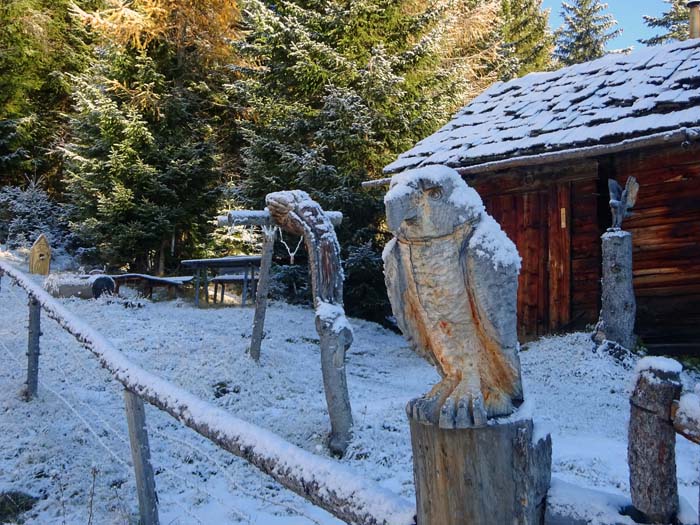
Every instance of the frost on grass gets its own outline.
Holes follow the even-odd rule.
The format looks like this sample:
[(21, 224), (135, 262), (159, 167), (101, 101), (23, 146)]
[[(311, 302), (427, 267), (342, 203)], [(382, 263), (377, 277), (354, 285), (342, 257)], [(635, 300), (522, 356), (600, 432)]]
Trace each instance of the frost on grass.
[[(16, 396), (25, 380), (27, 295), (4, 276), (0, 290), (0, 356), (6, 365), (0, 368), (0, 490), (14, 488), (41, 498), (26, 520), (35, 524), (87, 523), (92, 466), (98, 465), (93, 523), (124, 523), (123, 515), (138, 512), (121, 388), (72, 337), (50, 320), (43, 321), (39, 397), (36, 403), (25, 403)], [(260, 365), (246, 355), (254, 311), (240, 308), (196, 309), (188, 301), (154, 302), (143, 300), (144, 308), (130, 309), (108, 301), (96, 308), (92, 302), (64, 298), (57, 302), (105, 335), (130, 361), (227, 413), (269, 431), (308, 453), (324, 454), (328, 421), (312, 309), (273, 302), (268, 309), (266, 331)], [(527, 344), (520, 354), (526, 399), (537, 406), (533, 413), (537, 437), (550, 432), (553, 443), (553, 503), (576, 509), (589, 525), (610, 524), (602, 518), (611, 515), (611, 502), (627, 503), (629, 491), (626, 457), (627, 423), (633, 372), (607, 354), (591, 352), (588, 333), (543, 338)], [(222, 450), (162, 412), (147, 406), (147, 421), (163, 524), (216, 523), (282, 525), (341, 525), (340, 521), (280, 486), (238, 458)], [(353, 441), (340, 463), (365, 480), (371, 480), (411, 501), (414, 497), (410, 434), (404, 411), (406, 402), (426, 391), (438, 378), (436, 370), (409, 349), (402, 337), (373, 323), (352, 319), (354, 342), (348, 353), (348, 381), (352, 404), (357, 407)], [(697, 516), (697, 473), (700, 466), (697, 445), (679, 438), (676, 445), (682, 523), (693, 523)], [(696, 373), (686, 370), (680, 375), (688, 388), (699, 380)], [(215, 398), (214, 385), (227, 382), (229, 392)], [(61, 396), (76, 409), (70, 411), (53, 392)], [(211, 411), (207, 417), (216, 420), (220, 411)], [(256, 435), (267, 448), (266, 436)]]

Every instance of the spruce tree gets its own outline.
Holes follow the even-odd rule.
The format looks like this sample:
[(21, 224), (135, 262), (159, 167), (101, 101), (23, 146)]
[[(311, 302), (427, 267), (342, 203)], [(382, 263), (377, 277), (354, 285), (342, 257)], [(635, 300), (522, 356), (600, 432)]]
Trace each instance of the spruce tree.
[(521, 76), (531, 72), (547, 70), (550, 66), (554, 42), (554, 38), (549, 28), (549, 10), (542, 10), (542, 0), (502, 0), (501, 11), (503, 21), (502, 30), (503, 44), (506, 51), (506, 56), (514, 60), (513, 76)]
[[(483, 64), (495, 46), (482, 45), (491, 38), (491, 21), (485, 16), (452, 16), (445, 3), (426, 8), (409, 0), (353, 0), (343, 3), (328, 0), (285, 2), (271, 6), (259, 0), (251, 0), (245, 4), (249, 34), (240, 51), (251, 66), (231, 90), (232, 103), (239, 104), (247, 118), (243, 123), (247, 145), (243, 151), (242, 188), (246, 206), (260, 207), (267, 192), (292, 188), (306, 190), (327, 209), (342, 210), (346, 216), (340, 229), (341, 240), (358, 246), (375, 237), (383, 208), (379, 193), (362, 191), (360, 182), (381, 176), (382, 167), (448, 119), (481, 79), (494, 71)], [(455, 56), (456, 46), (466, 47), (463, 31), (459, 31), (460, 38), (450, 38), (457, 24), (471, 24), (479, 37), (470, 43), (480, 50), (475, 57)]]
[[(361, 181), (381, 177), (383, 167), (449, 119), (453, 111), (498, 77), (498, 4), (469, 1), (428, 4), (411, 0), (300, 0), (270, 4), (260, 0), (248, 0), (244, 6), (248, 36), (241, 47), (244, 63), (250, 65), (231, 89), (231, 103), (241, 108), (245, 141), (241, 187), (242, 205), (255, 209), (264, 205), (264, 196), (273, 190), (304, 189), (326, 209), (343, 211), (344, 218), (338, 232), (344, 257), (353, 260), (345, 269), (349, 281), (382, 282), (379, 254), (387, 234), (380, 229), (384, 213), (381, 191), (363, 191)], [(388, 303), (375, 298), (371, 308), (350, 292), (345, 296), (348, 310), (381, 320)]]
[(74, 139), (66, 149), (70, 164), (66, 180), (73, 208), (72, 227), (85, 243), (94, 246), (96, 258), (111, 265), (128, 267), (138, 271), (162, 271), (177, 264), (181, 257), (204, 255), (221, 183), (224, 150), (217, 139), (224, 84), (234, 79), (226, 65), (231, 56), (230, 40), (234, 37), (238, 11), (233, 0), (210, 0), (193, 3), (188, 0), (136, 0), (132, 2), (118, 2), (114, 8), (103, 12), (78, 13), (99, 35), (99, 44), (89, 71), (73, 77), (75, 114), (72, 124)]
[(605, 56), (607, 43), (621, 34), (623, 29), (617, 28), (617, 22), (612, 15), (602, 13), (609, 6), (597, 0), (576, 0), (570, 4), (563, 1), (561, 14), (565, 24), (556, 32), (556, 45), (555, 56), (563, 65), (571, 65), (596, 59)]
[[(86, 41), (88, 37), (81, 24), (70, 15), (70, 7), (75, 4), (69, 0), (6, 0), (0, 3), (0, 184), (26, 185), (28, 181), (40, 181), (54, 193), (60, 192), (61, 182), (62, 159), (58, 152), (65, 138), (67, 127), (66, 115), (70, 106), (70, 85), (65, 74), (81, 72), (89, 61), (90, 51)], [(86, 7), (98, 4), (98, 0), (76, 0), (75, 5)]]
[(653, 28), (660, 28), (666, 31), (662, 34), (658, 34), (648, 39), (640, 39), (639, 42), (646, 45), (658, 45), (673, 41), (681, 41), (689, 38), (689, 11), (686, 5), (686, 0), (664, 0), (669, 6), (669, 10), (664, 12), (661, 17), (647, 16), (643, 16), (645, 24)]

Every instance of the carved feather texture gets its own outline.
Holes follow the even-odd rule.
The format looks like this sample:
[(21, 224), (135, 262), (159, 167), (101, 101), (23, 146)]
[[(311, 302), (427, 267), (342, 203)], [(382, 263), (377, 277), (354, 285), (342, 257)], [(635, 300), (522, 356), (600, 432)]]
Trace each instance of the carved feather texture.
[[(443, 380), (413, 406), (419, 418), (451, 428), (485, 424), (486, 418), (508, 415), (521, 403), (523, 396), (517, 347), (516, 318), (518, 266), (515, 261), (506, 265), (496, 257), (496, 253), (485, 248), (489, 243), (471, 247), (469, 242), (481, 222), (489, 219), (480, 202), (457, 197), (458, 192), (467, 187), (458, 174), (443, 170), (438, 175), (405, 177), (409, 181), (386, 200), (389, 224), (395, 229), (396, 240), (385, 253), (385, 278), (389, 297), (397, 323), (413, 349), (436, 366)], [(493, 246), (511, 247), (512, 243), (499, 228), (489, 231), (494, 238)]]

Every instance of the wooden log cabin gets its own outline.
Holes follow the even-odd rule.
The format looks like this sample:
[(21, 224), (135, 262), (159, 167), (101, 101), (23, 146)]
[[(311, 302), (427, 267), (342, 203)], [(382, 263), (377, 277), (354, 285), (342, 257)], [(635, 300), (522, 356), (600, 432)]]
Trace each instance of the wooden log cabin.
[(655, 352), (700, 354), (700, 38), (683, 42), (640, 50), (628, 55), (610, 55), (601, 59), (547, 73), (535, 73), (512, 81), (495, 84), (457, 113), (449, 123), (384, 168), (387, 174), (430, 164), (443, 164), (455, 168), (483, 197), (486, 207), (517, 245), (523, 260), (519, 286), (519, 329), (524, 340), (546, 333), (581, 328), (596, 321), (600, 307), (601, 249), (600, 236), (611, 224), (606, 180), (614, 178), (623, 185), (629, 176), (636, 176), (641, 186), (634, 216), (626, 221), (623, 227), (634, 234), (634, 283), (638, 306), (636, 332)]

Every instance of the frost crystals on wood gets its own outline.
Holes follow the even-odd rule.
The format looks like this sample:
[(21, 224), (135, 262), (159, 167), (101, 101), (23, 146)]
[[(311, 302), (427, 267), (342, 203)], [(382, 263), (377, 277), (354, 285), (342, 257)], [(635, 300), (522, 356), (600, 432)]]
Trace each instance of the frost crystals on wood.
[(428, 393), (408, 403), (413, 450), (418, 523), (447, 525), (507, 523), (536, 525), (544, 520), (545, 500), (551, 477), (551, 438), (534, 439), (531, 420), (514, 415), (506, 420), (523, 402), (523, 395), (516, 328), (516, 300), (520, 258), (513, 243), (486, 212), (478, 194), (464, 182), (456, 171), (443, 166), (431, 166), (396, 174), (385, 197), (387, 224), (395, 237), (385, 248), (384, 258), (387, 289), (397, 323), (414, 350), (435, 365), (442, 378)]
[(345, 355), (353, 340), (352, 330), (345, 317), (343, 306), (343, 273), (340, 256), (340, 250), (333, 225), (320, 206), (303, 191), (296, 190), (271, 193), (266, 196), (266, 203), (273, 221), (283, 230), (303, 237), (308, 254), (312, 288), (316, 313), (316, 326), (320, 339), (322, 373), (331, 426), (329, 448), (335, 454), (343, 456), (351, 438), (352, 416), (345, 371)]

